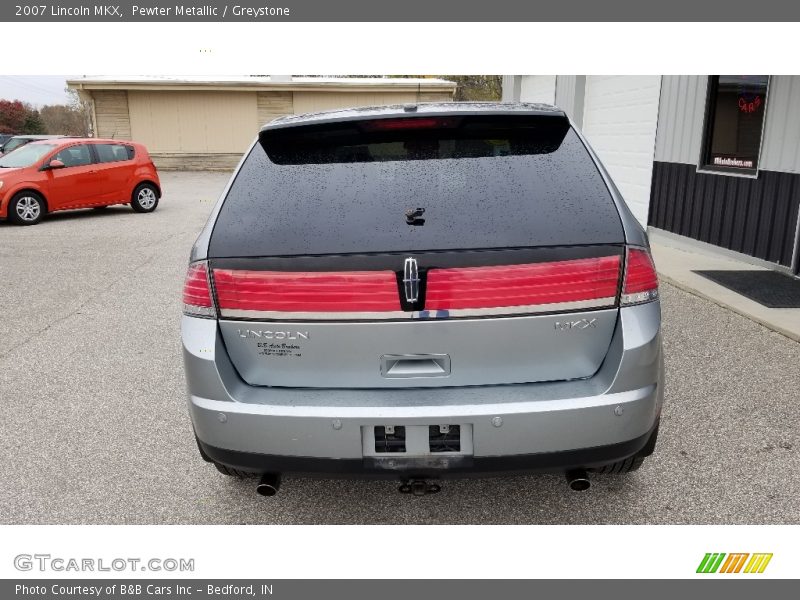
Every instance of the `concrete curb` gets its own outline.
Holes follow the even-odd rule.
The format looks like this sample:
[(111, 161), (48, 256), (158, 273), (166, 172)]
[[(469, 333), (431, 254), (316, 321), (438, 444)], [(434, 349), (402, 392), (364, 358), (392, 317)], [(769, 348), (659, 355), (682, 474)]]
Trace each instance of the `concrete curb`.
[(720, 306), (761, 325), (794, 341), (800, 343), (800, 335), (787, 329), (785, 329), (776, 324), (760, 318), (754, 315), (699, 290), (662, 273), (658, 273), (659, 280), (670, 284), (684, 291)]

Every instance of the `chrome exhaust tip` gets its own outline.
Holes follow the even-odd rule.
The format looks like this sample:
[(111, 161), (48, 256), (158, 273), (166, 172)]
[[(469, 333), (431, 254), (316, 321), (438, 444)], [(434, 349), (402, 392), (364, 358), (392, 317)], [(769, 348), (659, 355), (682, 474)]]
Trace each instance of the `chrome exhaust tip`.
[(256, 489), (257, 493), (263, 496), (275, 496), (280, 488), (281, 479), (280, 474), (270, 473), (263, 473)]
[(570, 489), (574, 491), (586, 491), (591, 485), (585, 470), (581, 469), (577, 469), (566, 472), (566, 478)]

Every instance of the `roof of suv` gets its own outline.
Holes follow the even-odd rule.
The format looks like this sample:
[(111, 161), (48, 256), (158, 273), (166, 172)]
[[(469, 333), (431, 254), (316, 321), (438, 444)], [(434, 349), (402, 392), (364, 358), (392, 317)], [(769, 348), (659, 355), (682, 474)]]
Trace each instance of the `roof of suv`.
[(437, 103), (414, 103), (383, 106), (373, 106), (333, 110), (280, 117), (264, 125), (261, 131), (285, 128), (302, 125), (330, 123), (368, 119), (411, 117), (419, 115), (434, 116), (465, 115), (541, 115), (559, 117), (566, 117), (565, 113), (553, 105), (533, 103), (464, 102), (439, 102)]

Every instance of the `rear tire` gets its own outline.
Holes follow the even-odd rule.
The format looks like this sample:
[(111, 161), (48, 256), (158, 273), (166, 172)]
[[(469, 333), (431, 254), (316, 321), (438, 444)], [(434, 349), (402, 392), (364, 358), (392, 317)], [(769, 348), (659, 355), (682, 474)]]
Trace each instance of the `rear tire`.
[(202, 446), (196, 434), (195, 433), (195, 438), (198, 450), (200, 454), (202, 459), (206, 462), (214, 462), (212, 458), (207, 455)]
[(224, 465), (217, 462), (213, 462), (214, 465), (219, 472), (224, 475), (238, 478), (243, 479), (254, 478), (258, 474), (245, 471), (243, 471), (230, 467)]
[(627, 459), (620, 461), (595, 469), (594, 473), (602, 474), (628, 473), (638, 470), (644, 462), (644, 456), (636, 455)]
[(195, 433), (195, 438), (199, 452), (203, 460), (214, 464), (215, 468), (222, 474), (228, 476), (240, 478), (242, 479), (256, 477), (255, 473), (248, 472), (229, 467), (215, 461), (205, 452), (196, 434)]
[(149, 213), (154, 211), (158, 205), (159, 200), (157, 188), (153, 184), (147, 183), (142, 183), (136, 187), (132, 195), (131, 202), (131, 207), (135, 212), (144, 213)]
[(8, 217), (10, 221), (18, 225), (33, 225), (39, 223), (46, 212), (46, 206), (43, 198), (38, 193), (30, 191), (24, 191), (16, 194), (12, 199), (8, 207)]
[(654, 451), (658, 435), (659, 423), (657, 423), (650, 437), (644, 447), (635, 455), (626, 459), (597, 468), (592, 471), (599, 474), (611, 474), (628, 473), (638, 470), (642, 465), (646, 457), (650, 456)]

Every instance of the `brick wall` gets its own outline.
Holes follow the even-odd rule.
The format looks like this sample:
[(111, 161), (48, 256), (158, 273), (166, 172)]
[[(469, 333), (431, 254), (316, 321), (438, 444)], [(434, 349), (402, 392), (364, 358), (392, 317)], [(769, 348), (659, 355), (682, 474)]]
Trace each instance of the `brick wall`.
[(150, 153), (152, 159), (157, 168), (161, 170), (181, 170), (194, 171), (217, 170), (231, 171), (235, 168), (243, 154), (214, 154), (210, 153), (206, 154), (166, 153)]
[(293, 92), (257, 92), (257, 102), (258, 126), (259, 128), (265, 124), (279, 117), (294, 114), (293, 103)]

